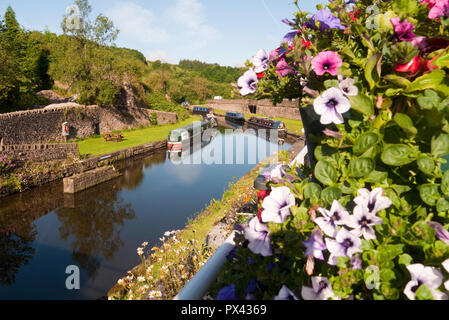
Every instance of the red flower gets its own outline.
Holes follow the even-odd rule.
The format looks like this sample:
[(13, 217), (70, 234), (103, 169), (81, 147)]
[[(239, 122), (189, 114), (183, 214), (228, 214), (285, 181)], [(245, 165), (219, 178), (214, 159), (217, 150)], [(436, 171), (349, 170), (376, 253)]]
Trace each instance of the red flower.
[(257, 74), (257, 78), (260, 79), (264, 77), (266, 75), (264, 74), (266, 73), (262, 72)]
[(301, 44), (305, 47), (307, 48), (305, 49), (309, 49), (311, 45), (311, 42), (309, 41), (305, 41), (301, 39)]
[(262, 200), (269, 196), (271, 192), (271, 191), (270, 191), (263, 190), (259, 191), (257, 195), (258, 201)]
[(360, 13), (360, 11), (356, 9), (357, 10), (354, 10), (348, 13), (348, 15), (352, 22), (353, 22), (357, 21), (358, 17), (358, 16)]
[(402, 65), (397, 64), (394, 68), (394, 70), (399, 72), (408, 73), (409, 73), (411, 78), (421, 73), (426, 73), (433, 70), (437, 68), (437, 67), (433, 65), (433, 63), (434, 59), (433, 59), (429, 61), (418, 55), (411, 60), (406, 64)]

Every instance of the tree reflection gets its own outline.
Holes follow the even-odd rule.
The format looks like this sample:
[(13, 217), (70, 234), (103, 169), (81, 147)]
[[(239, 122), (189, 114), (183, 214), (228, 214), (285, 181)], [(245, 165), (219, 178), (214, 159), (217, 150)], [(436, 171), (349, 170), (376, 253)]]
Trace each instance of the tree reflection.
[(35, 240), (37, 233), (34, 225), (28, 225), (19, 232), (14, 232), (10, 230), (0, 230), (0, 285), (7, 286), (13, 285), (16, 279), (16, 275), (21, 267), (29, 263), (35, 252), (35, 250), (31, 245)]
[(124, 244), (120, 237), (120, 233), (125, 224), (125, 220), (134, 219), (136, 215), (130, 203), (125, 203), (119, 194), (118, 180), (114, 180), (75, 195), (65, 195), (65, 208), (57, 209), (55, 212), (61, 224), (59, 229), (60, 235), (63, 240), (67, 240), (69, 236), (73, 236), (72, 247), (73, 251), (72, 258), (82, 268), (86, 269), (90, 277), (95, 278), (102, 259), (111, 260), (115, 254)]

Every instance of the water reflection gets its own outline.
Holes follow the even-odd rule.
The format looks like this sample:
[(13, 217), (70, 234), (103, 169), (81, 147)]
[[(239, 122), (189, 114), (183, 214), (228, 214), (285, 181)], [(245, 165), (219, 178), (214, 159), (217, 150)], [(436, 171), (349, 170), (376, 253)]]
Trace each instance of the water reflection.
[[(131, 204), (126, 202), (119, 194), (120, 186), (120, 180), (115, 180), (102, 184), (95, 188), (95, 197), (92, 196), (92, 191), (88, 190), (72, 195), (65, 195), (65, 207), (56, 209), (55, 212), (61, 225), (59, 229), (60, 236), (63, 241), (73, 237), (71, 245), (73, 251), (72, 256), (73, 261), (80, 267), (86, 270), (91, 278), (95, 278), (97, 271), (101, 264), (101, 257), (107, 261), (112, 259), (114, 255), (124, 244), (120, 236), (120, 233), (125, 224), (125, 220), (133, 220), (136, 216)], [(125, 170), (125, 172), (141, 172), (137, 179), (132, 174), (126, 181), (132, 184), (143, 180), (142, 170)]]
[(20, 268), (29, 263), (33, 256), (35, 251), (32, 245), (36, 237), (37, 233), (35, 226), (28, 225), (19, 232), (12, 232), (9, 230), (4, 230), (0, 232), (0, 285), (9, 286), (13, 284), (16, 279), (16, 275), (20, 269)]

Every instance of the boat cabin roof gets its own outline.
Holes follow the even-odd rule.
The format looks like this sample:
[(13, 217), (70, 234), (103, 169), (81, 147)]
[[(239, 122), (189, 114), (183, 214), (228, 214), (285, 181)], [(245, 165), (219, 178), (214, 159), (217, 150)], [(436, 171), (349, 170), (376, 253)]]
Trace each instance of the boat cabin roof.
[(269, 126), (275, 128), (273, 129), (281, 128), (285, 128), (285, 126), (284, 122), (280, 121), (278, 121), (266, 118), (257, 117), (253, 117), (248, 120), (251, 123), (258, 124), (256, 125)]
[(243, 113), (231, 112), (227, 111), (226, 114), (226, 116), (237, 118), (244, 118), (244, 114)]

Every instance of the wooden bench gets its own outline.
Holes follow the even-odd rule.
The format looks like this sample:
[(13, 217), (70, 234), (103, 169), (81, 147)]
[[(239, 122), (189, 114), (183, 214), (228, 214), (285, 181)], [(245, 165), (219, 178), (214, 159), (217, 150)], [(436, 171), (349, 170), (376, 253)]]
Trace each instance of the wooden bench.
[(123, 140), (125, 138), (119, 133), (107, 133), (109, 134), (105, 134), (104, 137), (105, 142), (111, 141), (115, 142), (119, 142)]

